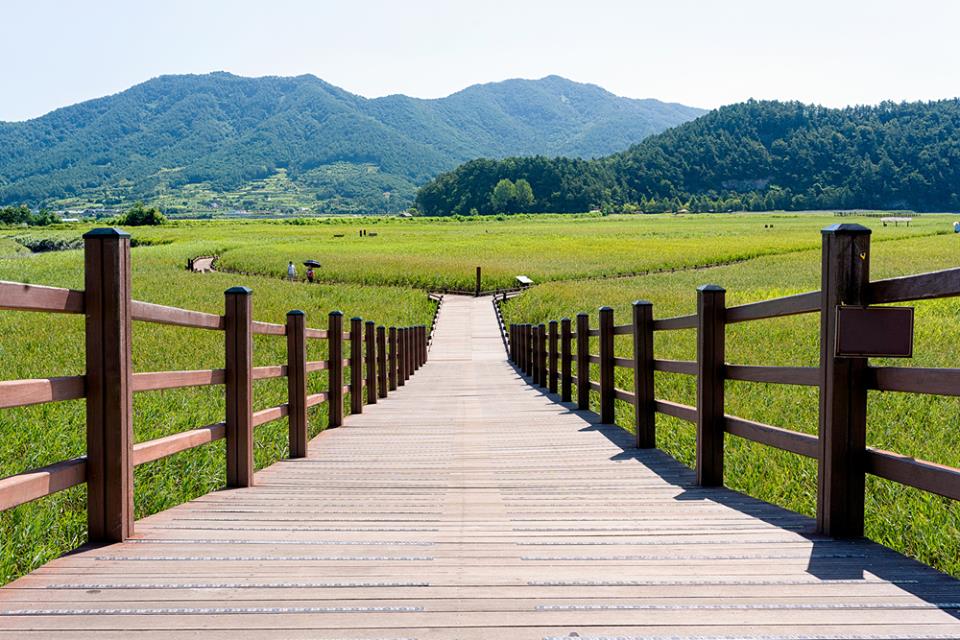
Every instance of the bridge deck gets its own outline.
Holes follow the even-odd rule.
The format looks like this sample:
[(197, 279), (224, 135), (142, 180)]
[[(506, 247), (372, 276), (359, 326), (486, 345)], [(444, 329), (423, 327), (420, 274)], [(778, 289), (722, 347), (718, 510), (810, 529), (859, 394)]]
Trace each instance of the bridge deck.
[(524, 383), (506, 361), (489, 299), (447, 298), (429, 363), (399, 392), (312, 441), (308, 460), (283, 461), (259, 473), (253, 489), (219, 491), (138, 522), (135, 541), (69, 554), (0, 590), (0, 638), (202, 638), (206, 639), (457, 638), (462, 639), (584, 637), (790, 637), (899, 638), (960, 637), (960, 583), (877, 545), (816, 538), (811, 520), (725, 489), (696, 489), (691, 472), (662, 453), (630, 450), (627, 435), (558, 403)]

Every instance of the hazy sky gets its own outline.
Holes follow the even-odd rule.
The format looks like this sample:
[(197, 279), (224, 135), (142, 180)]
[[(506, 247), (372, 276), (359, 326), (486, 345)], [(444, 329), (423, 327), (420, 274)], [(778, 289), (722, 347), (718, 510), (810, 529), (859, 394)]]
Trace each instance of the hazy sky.
[(158, 75), (223, 70), (246, 76), (312, 74), (368, 98), (397, 92), (420, 97), (440, 97), (475, 83), (557, 74), (598, 85), (624, 97), (652, 97), (706, 108), (751, 98), (797, 99), (832, 106), (893, 100), (933, 99), (960, 96), (960, 2), (951, 0), (852, 1), (790, 0), (536, 1), (475, 0), (471, 2), (411, 0), (383, 1), (208, 0), (100, 1), (0, 0), (0, 120), (22, 120), (86, 99), (114, 93)]

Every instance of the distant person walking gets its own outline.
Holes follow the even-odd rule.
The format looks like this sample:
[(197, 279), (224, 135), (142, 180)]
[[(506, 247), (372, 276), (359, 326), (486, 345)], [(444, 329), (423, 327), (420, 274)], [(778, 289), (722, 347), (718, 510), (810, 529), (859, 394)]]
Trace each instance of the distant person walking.
[(292, 281), (296, 280), (296, 268), (293, 262), (291, 260), (288, 264), (287, 272), (288, 280)]
[(314, 271), (312, 267), (308, 267), (308, 268), (306, 272), (306, 277), (308, 281), (308, 282), (313, 283), (315, 275)]

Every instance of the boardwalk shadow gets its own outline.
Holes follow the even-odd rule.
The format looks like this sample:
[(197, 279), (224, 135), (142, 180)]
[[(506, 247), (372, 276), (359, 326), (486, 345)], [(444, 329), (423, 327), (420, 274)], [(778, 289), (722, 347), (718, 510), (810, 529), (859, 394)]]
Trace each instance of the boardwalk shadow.
[(609, 459), (620, 463), (636, 461), (679, 490), (674, 500), (695, 502), (710, 501), (781, 530), (793, 532), (811, 543), (806, 573), (825, 582), (873, 579), (891, 582), (905, 592), (923, 600), (955, 618), (960, 619), (960, 581), (865, 538), (849, 540), (833, 539), (816, 533), (816, 522), (811, 518), (724, 487), (697, 487), (694, 471), (660, 449), (635, 449), (633, 434), (616, 425), (602, 423), (595, 412), (577, 409), (576, 404), (561, 402), (559, 396), (535, 385), (530, 378), (514, 367), (520, 380), (545, 398), (563, 407), (566, 413), (583, 419), (584, 425), (580, 432), (600, 434), (622, 450)]

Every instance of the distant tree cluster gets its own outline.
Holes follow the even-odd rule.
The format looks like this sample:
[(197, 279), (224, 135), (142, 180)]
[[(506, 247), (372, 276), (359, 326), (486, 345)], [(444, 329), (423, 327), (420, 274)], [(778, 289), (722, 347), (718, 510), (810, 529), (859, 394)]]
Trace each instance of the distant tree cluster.
[(36, 213), (32, 212), (25, 204), (18, 206), (11, 206), (0, 208), (0, 225), (12, 225), (45, 226), (61, 221), (55, 214), (45, 210), (41, 210)]
[(167, 222), (167, 218), (155, 207), (146, 207), (142, 202), (138, 202), (130, 209), (117, 219), (117, 224), (124, 226), (151, 226), (163, 224)]
[(464, 214), (474, 208), (480, 213), (499, 213), (492, 200), (492, 189), (500, 180), (528, 180), (536, 197), (529, 210), (547, 212), (574, 212), (595, 209), (653, 212), (674, 211), (787, 210), (869, 208), (931, 210), (960, 210), (960, 99), (925, 103), (884, 103), (878, 106), (832, 109), (795, 103), (749, 101), (720, 109), (644, 141), (622, 153), (590, 161), (540, 157), (472, 161), (438, 177), (418, 191), (417, 206), (426, 215)]

